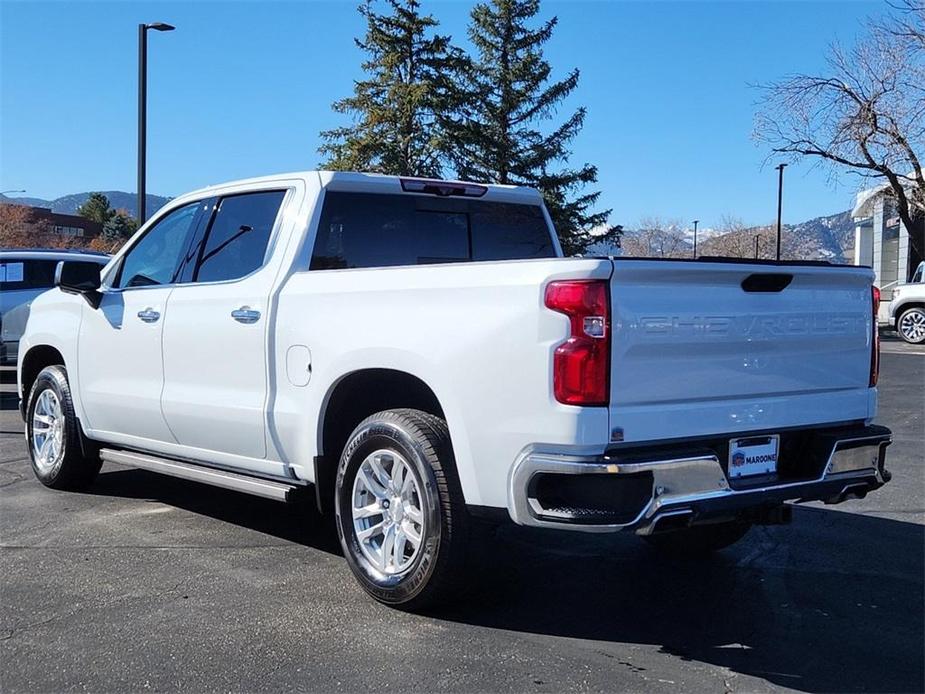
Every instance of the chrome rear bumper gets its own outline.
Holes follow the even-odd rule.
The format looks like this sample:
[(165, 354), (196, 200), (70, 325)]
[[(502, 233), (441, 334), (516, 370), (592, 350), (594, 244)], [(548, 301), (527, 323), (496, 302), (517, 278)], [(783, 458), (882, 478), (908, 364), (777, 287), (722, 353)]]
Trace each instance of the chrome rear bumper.
[[(758, 507), (770, 508), (791, 501), (819, 500), (834, 503), (861, 496), (889, 481), (890, 474), (885, 469), (885, 449), (891, 442), (890, 431), (882, 427), (865, 427), (833, 440), (821, 474), (810, 479), (768, 480), (756, 483), (740, 479), (731, 484), (716, 453), (707, 451), (693, 455), (661, 456), (640, 460), (638, 456), (603, 455), (595, 457), (575, 456), (532, 450), (523, 452), (512, 469), (509, 487), (509, 507), (513, 520), (521, 525), (593, 532), (634, 531), (645, 536), (668, 525), (676, 527), (740, 513)], [(643, 493), (633, 502), (634, 508), (615, 509), (622, 518), (615, 522), (606, 518), (606, 513), (581, 509), (544, 506), (534, 481), (545, 475), (583, 476), (599, 475), (601, 483), (622, 479), (643, 481)]]

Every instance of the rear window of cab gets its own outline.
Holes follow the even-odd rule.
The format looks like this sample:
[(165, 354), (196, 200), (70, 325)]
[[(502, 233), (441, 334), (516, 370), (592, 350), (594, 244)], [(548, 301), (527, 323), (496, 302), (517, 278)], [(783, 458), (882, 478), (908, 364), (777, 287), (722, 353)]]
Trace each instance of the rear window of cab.
[(549, 258), (557, 256), (541, 206), (466, 199), (444, 199), (413, 195), (337, 192), (326, 192), (311, 264), (311, 270), (400, 266), (477, 261)]

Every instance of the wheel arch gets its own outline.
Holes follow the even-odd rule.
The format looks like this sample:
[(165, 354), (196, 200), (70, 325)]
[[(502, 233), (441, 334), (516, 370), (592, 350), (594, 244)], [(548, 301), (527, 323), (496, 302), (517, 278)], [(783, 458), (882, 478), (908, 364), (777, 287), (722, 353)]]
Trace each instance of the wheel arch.
[(30, 347), (21, 358), (19, 373), (22, 401), (21, 414), (24, 414), (25, 405), (36, 379), (41, 371), (48, 366), (57, 365), (67, 366), (64, 356), (56, 347), (46, 344), (38, 344)]
[(332, 384), (324, 400), (319, 416), (317, 430), (317, 449), (319, 453), (314, 462), (314, 474), (317, 500), (320, 511), (325, 512), (332, 509), (335, 476), (341, 453), (350, 435), (359, 423), (368, 416), (380, 411), (401, 408), (418, 409), (446, 419), (444, 408), (434, 390), (421, 378), (404, 370), (389, 368), (364, 368), (349, 372)]

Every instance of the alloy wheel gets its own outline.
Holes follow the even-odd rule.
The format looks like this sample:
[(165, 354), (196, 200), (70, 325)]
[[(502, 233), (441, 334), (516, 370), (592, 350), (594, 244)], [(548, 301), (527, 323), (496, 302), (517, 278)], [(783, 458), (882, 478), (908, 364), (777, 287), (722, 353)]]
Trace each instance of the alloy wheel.
[(53, 390), (49, 388), (42, 391), (39, 395), (32, 415), (32, 447), (34, 460), (38, 468), (43, 472), (48, 472), (54, 468), (62, 454), (64, 447), (65, 419), (59, 398)]
[(903, 315), (900, 321), (899, 330), (903, 337), (911, 342), (919, 342), (925, 339), (925, 312), (913, 310), (908, 312)]
[(358, 468), (353, 484), (351, 509), (354, 530), (363, 556), (377, 572), (390, 576), (400, 575), (410, 569), (419, 553), (426, 529), (421, 492), (417, 478), (410, 464), (397, 451), (382, 449), (368, 455)]

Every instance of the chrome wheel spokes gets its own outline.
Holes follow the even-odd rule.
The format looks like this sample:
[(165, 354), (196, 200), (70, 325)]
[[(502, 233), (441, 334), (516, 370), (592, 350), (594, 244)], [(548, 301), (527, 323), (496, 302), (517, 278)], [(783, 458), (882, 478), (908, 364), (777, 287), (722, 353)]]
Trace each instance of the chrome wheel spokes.
[(60, 402), (54, 391), (50, 389), (45, 389), (39, 395), (33, 412), (32, 423), (32, 447), (33, 457), (37, 466), (43, 471), (49, 471), (54, 467), (63, 452), (65, 420)]
[(410, 568), (418, 554), (425, 531), (421, 493), (415, 475), (408, 462), (397, 452), (383, 449), (376, 451), (365, 458), (358, 469), (353, 485), (351, 511), (354, 528), (363, 555), (377, 571), (389, 575), (399, 574)]
[(910, 311), (904, 315), (901, 319), (899, 328), (902, 335), (908, 340), (914, 342), (921, 341), (925, 336), (925, 313), (918, 311)]

